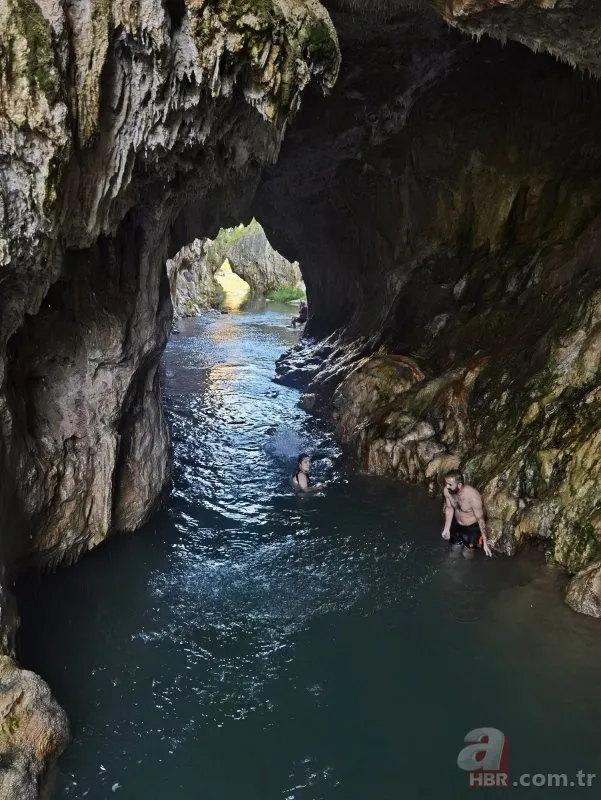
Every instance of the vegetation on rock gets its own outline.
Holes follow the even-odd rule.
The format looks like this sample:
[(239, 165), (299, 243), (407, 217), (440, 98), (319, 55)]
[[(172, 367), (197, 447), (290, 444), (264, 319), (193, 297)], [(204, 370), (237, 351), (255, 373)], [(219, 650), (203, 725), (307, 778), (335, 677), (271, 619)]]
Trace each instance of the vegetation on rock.
[(286, 302), (302, 299), (305, 295), (304, 291), (298, 287), (293, 287), (288, 286), (268, 292), (267, 296), (271, 301)]

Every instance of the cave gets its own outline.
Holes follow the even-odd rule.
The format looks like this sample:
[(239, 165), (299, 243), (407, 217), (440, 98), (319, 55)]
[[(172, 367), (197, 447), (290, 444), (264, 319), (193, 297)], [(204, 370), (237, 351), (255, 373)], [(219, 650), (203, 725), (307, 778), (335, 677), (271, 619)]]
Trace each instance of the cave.
[(601, 17), (599, 4), (576, 0), (364, 2), (357, 0), (213, 0), (151, 1), (145, 13), (131, 4), (105, 4), (89, 14), (69, 3), (58, 8), (35, 0), (12, 0), (0, 21), (0, 355), (0, 456), (5, 478), (0, 489), (1, 641), (9, 691), (34, 697), (55, 739), (33, 752), (24, 732), (14, 798), (34, 778), (40, 784), (66, 740), (64, 719), (40, 681), (14, 666), (14, 638), (18, 619), (7, 588), (19, 571), (67, 566), (114, 534), (136, 530), (148, 522), (167, 496), (171, 485), (171, 436), (161, 400), (160, 360), (172, 327), (174, 294), (165, 265), (193, 242), (256, 216), (279, 253), (301, 266), (311, 313), (303, 339), (278, 362), (278, 382), (304, 388), (314, 412), (333, 421), (337, 437), (367, 471), (438, 489), (444, 470), (460, 468), (483, 489), (494, 549), (509, 556), (533, 540), (570, 576), (567, 603), (591, 616), (601, 616), (600, 376), (601, 340), (601, 146), (596, 135), (601, 116)]

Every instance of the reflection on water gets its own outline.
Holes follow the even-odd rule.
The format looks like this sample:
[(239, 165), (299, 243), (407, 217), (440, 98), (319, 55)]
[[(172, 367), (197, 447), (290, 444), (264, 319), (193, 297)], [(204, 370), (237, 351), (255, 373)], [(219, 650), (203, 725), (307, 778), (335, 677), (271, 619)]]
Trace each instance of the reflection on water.
[[(141, 533), (121, 537), (89, 554), (79, 565), (22, 587), (21, 608), (24, 618), (20, 658), (47, 678), (72, 720), (75, 741), (62, 761), (56, 798), (181, 798), (185, 800), (367, 800), (469, 797), (467, 779), (455, 764), (466, 733), (477, 726), (499, 727), (510, 738), (512, 772), (601, 771), (597, 729), (601, 698), (597, 672), (601, 654), (599, 623), (574, 614), (561, 603), (562, 575), (544, 565), (537, 552), (512, 560), (454, 559), (441, 538), (440, 501), (396, 482), (359, 475), (340, 456), (329, 431), (298, 408), (298, 392), (272, 383), (273, 361), (299, 337), (286, 327), (290, 308), (262, 305), (242, 314), (213, 314), (184, 322), (165, 353), (164, 386), (174, 439), (175, 487), (170, 503)], [(290, 494), (288, 479), (300, 450), (314, 453), (317, 478), (335, 481), (326, 496), (298, 498)], [(520, 789), (520, 797), (542, 797), (541, 790)], [(567, 790), (560, 797), (582, 797), (586, 790)]]

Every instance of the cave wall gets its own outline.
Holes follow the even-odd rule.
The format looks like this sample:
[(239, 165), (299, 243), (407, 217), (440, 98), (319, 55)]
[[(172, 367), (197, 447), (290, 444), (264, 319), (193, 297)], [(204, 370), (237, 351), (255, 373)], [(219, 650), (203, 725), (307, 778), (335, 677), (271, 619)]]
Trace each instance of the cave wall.
[(275, 166), (264, 177), (254, 206), (276, 247), (302, 263), (311, 312), (305, 343), (279, 364), (280, 380), (301, 384), (330, 404), (339, 435), (368, 470), (424, 483), (439, 492), (441, 471), (459, 465), (483, 491), (495, 548), (511, 554), (530, 536), (544, 541), (550, 558), (575, 573), (601, 557), (601, 460), (597, 457), (600, 413), (599, 293), (601, 289), (601, 149), (598, 143), (601, 91), (597, 81), (519, 45), (460, 37), (433, 19), (405, 10), (373, 23), (349, 14), (334, 15), (341, 38), (343, 68), (331, 102), (318, 119), (307, 106)]
[(478, 37), (483, 35), (492, 36), (504, 42), (509, 38), (522, 43), (536, 52), (546, 52), (571, 65), (596, 76), (601, 76), (601, 3), (597, 0), (437, 0), (436, 0), (434, 6), (446, 21), (464, 31)]
[(1, 13), (0, 105), (0, 252), (3, 267), (0, 318), (0, 449), (4, 470), (12, 479), (10, 506), (19, 513), (21, 533), (12, 538), (3, 519), (5, 553), (55, 563), (75, 556), (116, 530), (130, 530), (142, 524), (168, 483), (168, 434), (160, 407), (156, 368), (169, 331), (171, 311), (169, 289), (164, 266), (167, 257), (196, 236), (214, 233), (216, 225), (245, 215), (263, 166), (276, 158), (287, 121), (298, 108), (303, 90), (312, 80), (323, 89), (333, 84), (338, 64), (336, 36), (326, 11), (314, 0), (284, 0), (258, 6), (242, 0), (179, 3), (66, 4), (11, 0)]
[(286, 128), (310, 83), (323, 92), (334, 83), (339, 61), (337, 37), (329, 17), (317, 0), (188, 0), (102, 1), (8, 0), (0, 5), (0, 464), (5, 478), (0, 486), (0, 748), (0, 796), (22, 800), (45, 792), (53, 761), (69, 736), (65, 716), (39, 678), (18, 668), (13, 661), (17, 613), (4, 586), (18, 565), (53, 566), (69, 562), (113, 533), (135, 529), (145, 522), (169, 486), (169, 435), (161, 405), (158, 366), (171, 324), (172, 307), (165, 261), (182, 246), (246, 215), (263, 167), (276, 159)]

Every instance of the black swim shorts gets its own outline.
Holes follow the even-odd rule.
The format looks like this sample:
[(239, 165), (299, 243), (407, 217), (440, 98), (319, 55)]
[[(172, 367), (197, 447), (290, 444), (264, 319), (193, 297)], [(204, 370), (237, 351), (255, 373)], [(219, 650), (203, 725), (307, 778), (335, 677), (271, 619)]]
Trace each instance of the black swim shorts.
[(480, 546), (481, 532), (477, 522), (467, 526), (461, 525), (454, 517), (450, 529), (450, 544), (462, 544), (470, 549), (474, 549)]

